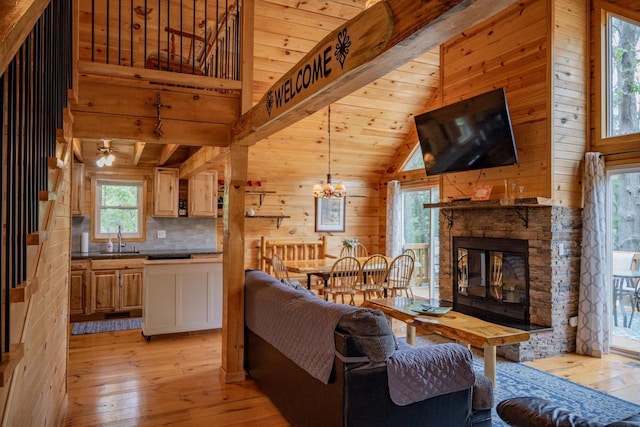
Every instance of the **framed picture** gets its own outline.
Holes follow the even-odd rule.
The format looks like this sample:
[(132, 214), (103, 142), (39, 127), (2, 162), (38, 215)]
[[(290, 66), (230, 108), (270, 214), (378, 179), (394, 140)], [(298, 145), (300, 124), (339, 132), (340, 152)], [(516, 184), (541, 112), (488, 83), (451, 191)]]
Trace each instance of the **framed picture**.
[(315, 198), (315, 232), (345, 232), (345, 211), (346, 197), (340, 198)]

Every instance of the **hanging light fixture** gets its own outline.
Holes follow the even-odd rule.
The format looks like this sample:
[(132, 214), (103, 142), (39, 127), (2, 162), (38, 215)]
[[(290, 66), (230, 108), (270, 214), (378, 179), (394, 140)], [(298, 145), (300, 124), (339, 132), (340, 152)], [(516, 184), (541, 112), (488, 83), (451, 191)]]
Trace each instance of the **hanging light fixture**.
[(329, 104), (328, 109), (328, 167), (327, 180), (324, 185), (318, 184), (314, 185), (313, 192), (314, 197), (319, 198), (341, 198), (346, 196), (346, 189), (342, 183), (338, 183), (334, 188), (331, 181), (331, 173), (330, 169), (331, 161), (331, 109)]
[(113, 154), (113, 147), (111, 147), (111, 140), (102, 140), (103, 142), (102, 146), (98, 145), (98, 153), (101, 157), (95, 162), (98, 167), (108, 166), (112, 166), (114, 159), (115, 161), (115, 157)]

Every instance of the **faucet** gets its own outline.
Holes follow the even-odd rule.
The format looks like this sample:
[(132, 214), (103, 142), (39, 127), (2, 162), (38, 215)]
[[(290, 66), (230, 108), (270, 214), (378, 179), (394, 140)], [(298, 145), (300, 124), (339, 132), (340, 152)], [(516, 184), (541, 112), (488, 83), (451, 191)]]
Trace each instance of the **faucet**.
[(118, 252), (121, 252), (123, 247), (127, 244), (126, 243), (122, 243), (122, 238), (121, 225), (118, 225), (117, 239), (118, 241)]

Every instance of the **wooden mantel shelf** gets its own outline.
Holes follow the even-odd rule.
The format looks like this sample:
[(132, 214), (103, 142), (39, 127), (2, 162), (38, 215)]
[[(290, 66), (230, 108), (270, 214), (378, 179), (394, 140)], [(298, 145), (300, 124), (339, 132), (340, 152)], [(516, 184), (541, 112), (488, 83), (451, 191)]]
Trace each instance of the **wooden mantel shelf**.
[(451, 202), (427, 203), (422, 206), (425, 208), (458, 209), (481, 209), (504, 208), (529, 207), (547, 207), (561, 205), (561, 203), (553, 199), (538, 197), (534, 197), (530, 198), (514, 199), (513, 203), (506, 203), (501, 200), (487, 200), (483, 201), (461, 200), (455, 200)]
[(516, 199), (511, 203), (506, 203), (501, 200), (488, 200), (482, 201), (460, 200), (449, 202), (427, 203), (422, 206), (425, 208), (440, 208), (443, 215), (448, 222), (449, 228), (453, 225), (453, 212), (449, 211), (460, 210), (483, 209), (489, 209), (510, 208), (515, 209), (516, 213), (522, 222), (524, 228), (528, 227), (529, 208), (536, 207), (549, 207), (563, 205), (554, 199), (536, 197), (530, 198), (520, 198)]

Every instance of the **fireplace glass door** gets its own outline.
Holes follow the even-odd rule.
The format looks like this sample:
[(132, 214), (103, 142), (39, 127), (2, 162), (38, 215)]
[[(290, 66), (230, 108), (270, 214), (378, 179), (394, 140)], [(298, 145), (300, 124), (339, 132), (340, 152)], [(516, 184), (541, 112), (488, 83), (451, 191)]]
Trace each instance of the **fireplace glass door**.
[(524, 323), (528, 323), (528, 291), (526, 242), (519, 246), (511, 241), (503, 241), (498, 242), (490, 239), (456, 239), (455, 250), (456, 259), (455, 274), (454, 308), (459, 311), (489, 319), (497, 317)]

